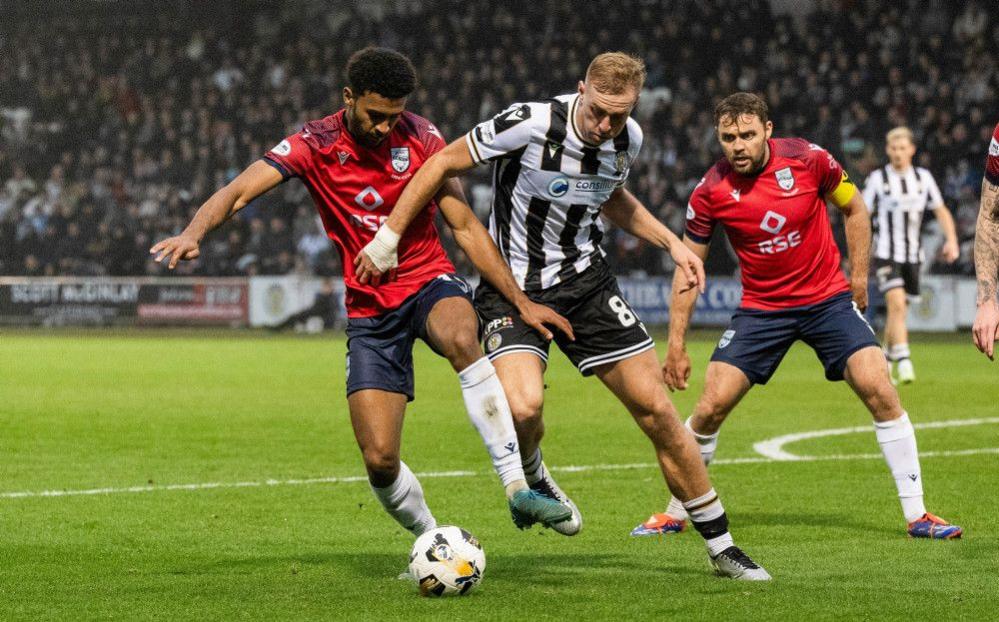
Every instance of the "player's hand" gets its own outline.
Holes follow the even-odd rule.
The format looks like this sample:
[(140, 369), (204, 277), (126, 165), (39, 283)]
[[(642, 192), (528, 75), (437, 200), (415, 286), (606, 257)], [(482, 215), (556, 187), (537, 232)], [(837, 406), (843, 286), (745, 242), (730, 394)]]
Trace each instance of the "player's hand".
[(978, 308), (972, 330), (974, 343), (979, 350), (988, 356), (989, 360), (994, 360), (995, 348), (995, 343), (999, 336), (999, 305), (994, 299), (981, 304)]
[(853, 300), (857, 307), (861, 312), (865, 312), (868, 306), (868, 282), (866, 277), (862, 278), (855, 278), (851, 280), (851, 288)]
[(956, 240), (954, 241), (948, 241), (944, 243), (941, 249), (941, 256), (945, 262), (949, 264), (954, 263), (959, 257), (960, 253), (959, 246)]
[(687, 285), (681, 292), (696, 288), (703, 294), (705, 290), (705, 285), (706, 279), (702, 260), (691, 250), (685, 245), (681, 243), (679, 244), (673, 244), (670, 249), (671, 256), (679, 270), (681, 270), (686, 279)]
[(355, 274), (360, 284), (366, 284), (370, 281), (372, 285), (377, 286), (381, 280), (382, 275), (394, 268), (398, 267), (398, 257), (397, 250), (401, 236), (390, 229), (387, 225), (383, 224), (379, 229), (374, 237), (358, 254), (354, 261)]
[(528, 325), (537, 331), (548, 341), (552, 340), (554, 336), (546, 325), (554, 326), (573, 341), (575, 340), (573, 330), (569, 321), (549, 307), (531, 301), (525, 298), (518, 308), (521, 319)]
[(671, 345), (668, 349), (667, 354), (662, 366), (663, 379), (667, 387), (671, 392), (677, 390), (683, 390), (687, 389), (689, 378), (691, 374), (691, 363), (689, 355), (682, 346), (676, 347)]
[(181, 260), (192, 260), (200, 256), (199, 241), (192, 236), (181, 234), (181, 235), (168, 238), (159, 242), (152, 247), (149, 252), (156, 256), (154, 260), (159, 264), (164, 259), (169, 258), (167, 266), (172, 271)]

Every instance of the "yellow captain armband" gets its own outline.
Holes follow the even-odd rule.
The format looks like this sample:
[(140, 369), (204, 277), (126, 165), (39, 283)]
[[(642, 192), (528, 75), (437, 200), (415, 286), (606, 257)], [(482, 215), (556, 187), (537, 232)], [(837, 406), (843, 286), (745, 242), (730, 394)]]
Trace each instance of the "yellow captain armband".
[(828, 195), (828, 199), (834, 203), (838, 207), (843, 207), (847, 205), (857, 192), (857, 188), (849, 178), (845, 170), (844, 170), (840, 181), (836, 188)]

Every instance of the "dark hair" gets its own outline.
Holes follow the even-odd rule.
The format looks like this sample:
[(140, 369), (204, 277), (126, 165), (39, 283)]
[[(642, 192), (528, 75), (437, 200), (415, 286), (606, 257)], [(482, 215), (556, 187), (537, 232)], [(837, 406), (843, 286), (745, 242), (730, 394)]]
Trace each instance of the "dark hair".
[(367, 47), (352, 54), (348, 61), (346, 69), (347, 83), (357, 98), (368, 92), (373, 92), (389, 99), (396, 99), (408, 96), (416, 88), (416, 75), (415, 68), (407, 57), (394, 50), (376, 47)]
[(752, 93), (744, 92), (739, 92), (728, 96), (718, 103), (714, 112), (714, 120), (716, 127), (722, 118), (736, 119), (743, 114), (754, 115), (758, 117), (765, 126), (769, 118), (769, 110), (765, 101), (760, 97)]

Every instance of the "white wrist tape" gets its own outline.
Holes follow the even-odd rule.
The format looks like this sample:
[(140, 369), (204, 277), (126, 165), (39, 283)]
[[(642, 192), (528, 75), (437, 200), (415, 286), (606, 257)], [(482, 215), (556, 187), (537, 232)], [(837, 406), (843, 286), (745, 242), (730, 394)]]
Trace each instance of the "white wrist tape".
[(378, 230), (372, 241), (367, 244), (363, 250), (378, 270), (384, 272), (389, 270), (398, 266), (397, 249), (401, 236), (393, 231), (386, 225), (382, 225)]

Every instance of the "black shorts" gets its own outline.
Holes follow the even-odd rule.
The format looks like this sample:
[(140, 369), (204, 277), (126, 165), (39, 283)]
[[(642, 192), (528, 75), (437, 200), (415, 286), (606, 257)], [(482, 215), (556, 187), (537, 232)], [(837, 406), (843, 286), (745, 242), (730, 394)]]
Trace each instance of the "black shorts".
[(470, 286), (455, 274), (443, 274), (428, 282), (417, 292), (408, 298), (396, 309), (375, 317), (348, 319), (346, 331), (347, 337), (347, 371), (346, 375), (347, 395), (362, 389), (378, 389), (406, 395), (408, 401), (414, 400), (414, 380), (412, 350), (416, 338), (422, 339), (434, 350), (433, 344), (427, 339), (426, 326), (427, 318), (436, 303), (445, 298), (462, 297), (470, 300)]
[(800, 339), (813, 348), (824, 368), (826, 378), (831, 381), (842, 380), (848, 358), (859, 350), (870, 346), (879, 347), (874, 332), (857, 308), (849, 292), (845, 292), (813, 305), (783, 310), (769, 311), (740, 308), (734, 314), (728, 328), (723, 334), (710, 360), (728, 363), (743, 371), (752, 384), (766, 384), (793, 343)]
[(896, 288), (903, 288), (907, 295), (913, 297), (919, 297), (920, 293), (919, 283), (920, 263), (902, 263), (884, 259), (875, 258), (875, 272), (879, 290), (882, 294)]
[[(641, 321), (624, 299), (616, 281), (603, 260), (596, 262), (579, 275), (540, 292), (527, 292), (530, 299), (553, 309), (565, 317), (572, 325), (575, 336), (575, 342), (553, 327), (554, 340), (562, 351), (584, 376), (592, 375), (594, 367), (631, 357), (654, 347), (654, 343)], [(474, 302), (483, 328), (483, 347), (490, 360), (515, 352), (527, 352), (535, 354), (547, 363), (549, 344), (538, 332), (523, 322), (514, 307), (490, 285), (483, 281), (476, 290)]]

